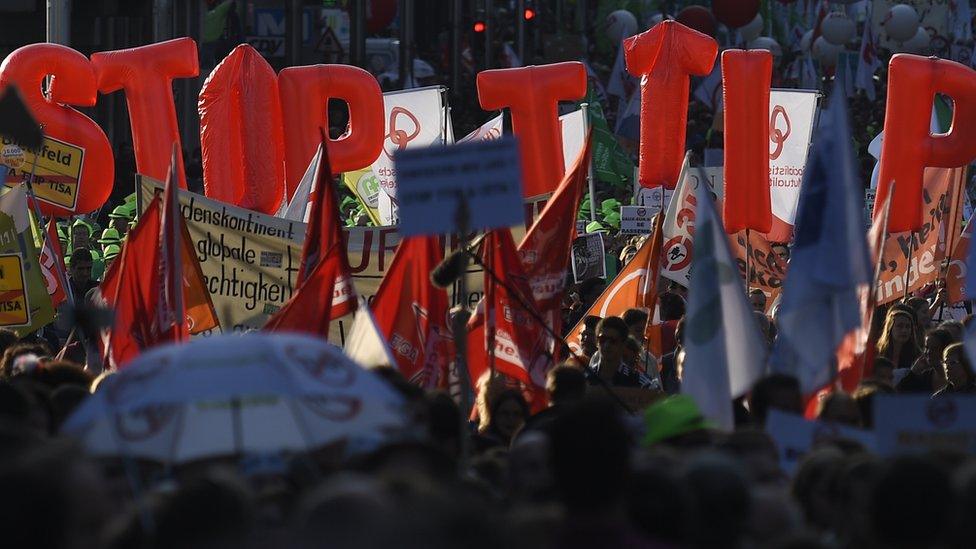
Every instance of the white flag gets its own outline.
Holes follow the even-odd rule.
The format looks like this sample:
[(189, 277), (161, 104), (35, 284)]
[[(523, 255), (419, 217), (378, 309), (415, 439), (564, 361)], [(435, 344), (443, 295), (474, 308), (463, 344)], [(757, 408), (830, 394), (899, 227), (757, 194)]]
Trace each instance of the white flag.
[(503, 134), (503, 114), (499, 114), (457, 142), (458, 143), (464, 143), (478, 141), (492, 140), (501, 138)]
[(712, 200), (707, 195), (698, 201), (695, 247), (684, 338), (685, 359), (680, 392), (692, 396), (701, 408), (704, 415), (726, 429), (733, 429), (732, 400), (746, 393), (763, 373), (766, 350), (759, 333), (754, 313), (747, 298), (738, 267), (729, 249), (728, 239)]
[(290, 200), (287, 204), (283, 204), (276, 217), (278, 217), (299, 222), (306, 222), (311, 209), (311, 201), (310, 196), (314, 180), (319, 168), (319, 164), (321, 160), (322, 148), (321, 143), (312, 158), (304, 174)]
[(395, 366), (397, 363), (385, 339), (377, 326), (369, 306), (362, 302), (355, 312), (353, 321), (343, 349), (347, 356), (364, 367)]
[(378, 197), (378, 206), (381, 222), (385, 225), (395, 225), (397, 220), (396, 209), (396, 178), (393, 160), (394, 153), (399, 150), (422, 147), (444, 142), (445, 126), (444, 109), (440, 87), (429, 87), (402, 91), (384, 93), (385, 128), (383, 148), (379, 156), (372, 164), (372, 169), (378, 180), (382, 191)]
[[(666, 211), (663, 228), (664, 247), (662, 252), (660, 276), (676, 282), (685, 287), (689, 286), (693, 257), (696, 216), (696, 205), (706, 196), (716, 195), (716, 200), (721, 201), (724, 189), (723, 168), (706, 168), (690, 166), (689, 155), (686, 155), (677, 184)], [(701, 192), (703, 184), (708, 193)]]
[(586, 127), (582, 109), (577, 110), (560, 116), (559, 120), (561, 131), (565, 170), (569, 172), (573, 164), (583, 147), (586, 135)]

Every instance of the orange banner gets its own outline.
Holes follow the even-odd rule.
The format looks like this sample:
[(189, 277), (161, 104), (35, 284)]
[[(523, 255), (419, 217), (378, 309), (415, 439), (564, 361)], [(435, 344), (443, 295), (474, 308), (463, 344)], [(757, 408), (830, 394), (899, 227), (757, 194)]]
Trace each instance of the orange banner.
[(746, 231), (741, 231), (730, 236), (730, 246), (735, 256), (741, 277), (746, 280), (747, 264), (749, 270), (748, 289), (761, 289), (766, 295), (766, 312), (768, 313), (778, 300), (786, 274), (786, 264), (772, 251), (770, 243), (763, 234), (756, 231), (749, 231), (749, 250), (752, 262), (747, 263), (746, 245)]

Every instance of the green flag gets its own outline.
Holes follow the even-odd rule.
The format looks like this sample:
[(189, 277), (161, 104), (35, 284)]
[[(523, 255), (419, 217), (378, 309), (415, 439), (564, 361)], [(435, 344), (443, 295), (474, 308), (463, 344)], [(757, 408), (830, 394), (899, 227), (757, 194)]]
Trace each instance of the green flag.
[(594, 177), (600, 182), (618, 187), (630, 188), (633, 184), (634, 165), (627, 153), (623, 150), (608, 125), (602, 107), (591, 86), (584, 101), (588, 102), (588, 110), (589, 122), (592, 133), (592, 157)]

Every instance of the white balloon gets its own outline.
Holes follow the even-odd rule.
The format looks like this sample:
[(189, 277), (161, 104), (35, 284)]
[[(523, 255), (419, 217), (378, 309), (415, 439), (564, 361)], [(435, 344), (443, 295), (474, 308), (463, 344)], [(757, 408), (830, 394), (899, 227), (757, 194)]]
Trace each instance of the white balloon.
[(800, 51), (804, 53), (810, 53), (810, 49), (812, 45), (814, 31), (812, 29), (806, 31), (801, 38), (799, 45)]
[(624, 39), (636, 34), (638, 27), (638, 23), (636, 18), (630, 11), (624, 10), (617, 10), (610, 13), (606, 19), (606, 30), (608, 38), (615, 44), (619, 44)]
[(845, 50), (844, 46), (836, 45), (829, 43), (822, 35), (814, 41), (812, 48), (813, 57), (822, 65), (826, 67), (831, 67), (836, 65), (838, 55)]
[(825, 39), (830, 43), (836, 45), (844, 45), (850, 41), (854, 36), (856, 32), (856, 27), (854, 22), (844, 14), (840, 12), (830, 12), (823, 20), (821, 24), (821, 32)]
[(929, 49), (931, 38), (929, 34), (925, 28), (919, 27), (915, 35), (910, 39), (902, 44), (902, 46), (905, 52), (918, 54), (925, 53)]
[(761, 36), (748, 43), (748, 49), (753, 50), (767, 50), (775, 57), (781, 57), (783, 52), (779, 43), (774, 39), (770, 37)]
[(883, 21), (883, 24), (886, 35), (891, 39), (897, 42), (904, 42), (909, 40), (915, 36), (919, 25), (919, 18), (918, 14), (914, 8), (905, 4), (899, 4), (892, 7)]
[(738, 29), (741, 37), (747, 43), (759, 37), (763, 30), (764, 22), (761, 14), (757, 13), (753, 20)]

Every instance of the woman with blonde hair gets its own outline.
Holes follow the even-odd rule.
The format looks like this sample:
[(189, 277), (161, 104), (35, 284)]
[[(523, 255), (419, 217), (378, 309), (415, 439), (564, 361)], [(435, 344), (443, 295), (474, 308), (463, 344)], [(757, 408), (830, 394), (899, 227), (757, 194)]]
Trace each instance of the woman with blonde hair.
[(921, 348), (919, 344), (915, 327), (915, 315), (901, 308), (893, 307), (887, 313), (882, 331), (877, 343), (877, 355), (891, 360), (897, 369), (903, 369), (907, 372), (912, 366), (921, 352)]

